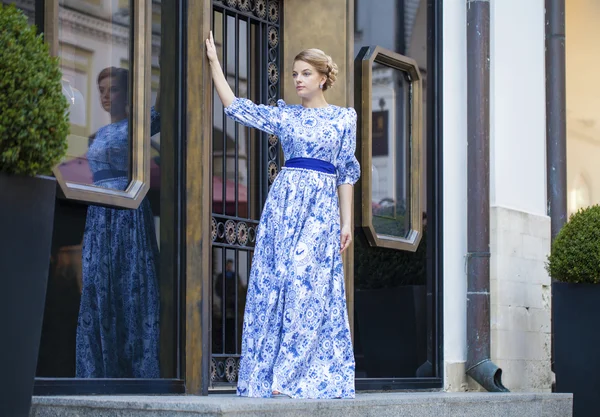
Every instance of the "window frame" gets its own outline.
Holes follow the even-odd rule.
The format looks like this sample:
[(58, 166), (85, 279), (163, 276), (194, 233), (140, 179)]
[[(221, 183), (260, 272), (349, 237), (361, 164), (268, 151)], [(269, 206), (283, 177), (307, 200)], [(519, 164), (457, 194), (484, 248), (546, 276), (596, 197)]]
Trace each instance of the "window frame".
[[(198, 163), (200, 154), (196, 151), (205, 141), (206, 136), (197, 133), (204, 124), (197, 115), (204, 115), (204, 106), (196, 105), (200, 98), (207, 97), (202, 87), (208, 81), (210, 76), (206, 70), (197, 71), (199, 63), (205, 62), (204, 55), (199, 53), (188, 60), (189, 53), (198, 49), (196, 44), (187, 42), (188, 31), (196, 40), (208, 25), (197, 24), (193, 29), (186, 29), (189, 21), (197, 19), (210, 4), (210, 0), (204, 0), (190, 3), (186, 0), (166, 1), (161, 6), (161, 45), (168, 43), (173, 47), (161, 49), (162, 59), (170, 65), (162, 67), (162, 78), (169, 80), (169, 88), (161, 84), (161, 105), (162, 167), (166, 167), (161, 176), (161, 198), (176, 202), (168, 215), (173, 217), (170, 222), (163, 222), (161, 228), (162, 237), (166, 229), (170, 232), (168, 251), (161, 247), (161, 276), (175, 277), (174, 294), (167, 294), (161, 289), (161, 297), (168, 296), (174, 298), (173, 313), (178, 323), (171, 333), (173, 349), (164, 355), (173, 365), (173, 374), (153, 379), (105, 378), (77, 378), (73, 376), (35, 376), (33, 396), (82, 395), (177, 395), (183, 394), (206, 395), (207, 377), (209, 364), (201, 348), (204, 331), (208, 332), (208, 325), (204, 323), (207, 313), (199, 314), (197, 307), (208, 297), (198, 277), (206, 267), (199, 254), (207, 247), (201, 213), (196, 206), (204, 200), (198, 197), (208, 187), (189, 187), (185, 178), (198, 178), (195, 174), (207, 169)], [(59, 44), (56, 30), (59, 6), (59, 0), (35, 0), (35, 23), (52, 50), (56, 53)], [(186, 119), (188, 106), (194, 115)], [(188, 122), (195, 124), (188, 135)], [(150, 90), (146, 89), (148, 100), (151, 96)], [(166, 336), (168, 332), (161, 332), (161, 339)], [(164, 176), (169, 171), (174, 178)], [(197, 240), (201, 230), (203, 239)], [(151, 4), (156, 6), (156, 0), (151, 0)], [(187, 89), (188, 83), (194, 86)], [(147, 144), (150, 150), (150, 137)]]
[[(124, 191), (67, 181), (60, 172), (58, 164), (53, 170), (53, 174), (56, 178), (58, 185), (58, 197), (66, 199), (91, 204), (117, 208), (132, 209), (137, 209), (150, 188), (150, 159), (151, 154), (150, 137), (150, 114), (149, 110), (151, 102), (151, 71), (152, 59), (151, 48), (152, 36), (149, 29), (152, 24), (152, 2), (147, 2), (143, 0), (131, 0), (132, 10), (132, 37), (133, 41), (130, 46), (133, 67), (129, 73), (131, 89), (132, 109), (129, 127), (130, 131), (130, 182)], [(44, 35), (49, 46), (51, 55), (58, 56), (59, 46), (59, 0), (43, 0), (43, 9)]]

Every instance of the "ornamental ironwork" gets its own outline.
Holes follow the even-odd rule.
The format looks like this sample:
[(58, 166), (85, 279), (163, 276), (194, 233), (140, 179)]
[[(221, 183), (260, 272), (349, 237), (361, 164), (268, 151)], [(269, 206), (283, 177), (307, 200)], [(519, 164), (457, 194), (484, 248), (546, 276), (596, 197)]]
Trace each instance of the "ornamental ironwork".
[[(213, 100), (213, 133), (211, 245), (212, 259), (212, 339), (211, 386), (231, 386), (237, 379), (241, 349), (241, 333), (245, 297), (260, 215), (270, 187), (280, 170), (281, 148), (277, 137), (235, 123), (224, 115), (223, 107), (216, 93)], [(249, 99), (258, 104), (276, 105), (281, 96), (280, 27), (282, 0), (213, 0), (213, 32), (220, 60), (227, 79), (237, 97)]]

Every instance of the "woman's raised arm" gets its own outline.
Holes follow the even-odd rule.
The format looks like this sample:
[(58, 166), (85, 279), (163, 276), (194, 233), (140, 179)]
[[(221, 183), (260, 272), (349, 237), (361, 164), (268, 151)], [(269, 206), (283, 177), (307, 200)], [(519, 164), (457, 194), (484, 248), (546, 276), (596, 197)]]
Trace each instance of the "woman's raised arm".
[(218, 57), (212, 31), (210, 31), (210, 35), (206, 42), (207, 57), (208, 57), (211, 69), (212, 78), (218, 94), (224, 106), (227, 107), (234, 101), (235, 95), (228, 83), (218, 60)]

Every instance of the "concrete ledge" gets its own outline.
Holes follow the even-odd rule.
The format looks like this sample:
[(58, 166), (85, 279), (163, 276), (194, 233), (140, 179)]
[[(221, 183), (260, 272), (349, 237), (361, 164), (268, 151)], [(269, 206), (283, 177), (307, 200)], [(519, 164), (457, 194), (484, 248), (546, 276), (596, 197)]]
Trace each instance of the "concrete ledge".
[(572, 417), (572, 394), (468, 393), (365, 393), (352, 400), (293, 400), (288, 398), (256, 399), (239, 398), (232, 395), (212, 395), (207, 397), (177, 396), (114, 396), (34, 397), (30, 417), (208, 417), (292, 417), (299, 416), (326, 417), (455, 417), (521, 417), (528, 416), (551, 417)]

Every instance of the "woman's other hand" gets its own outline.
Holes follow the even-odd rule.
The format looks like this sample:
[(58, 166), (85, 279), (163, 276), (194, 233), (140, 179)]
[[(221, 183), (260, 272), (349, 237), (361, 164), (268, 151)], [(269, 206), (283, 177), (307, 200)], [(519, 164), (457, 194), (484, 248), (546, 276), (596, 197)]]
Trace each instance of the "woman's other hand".
[(350, 226), (341, 226), (341, 252), (343, 253), (350, 245), (352, 241), (352, 234)]

